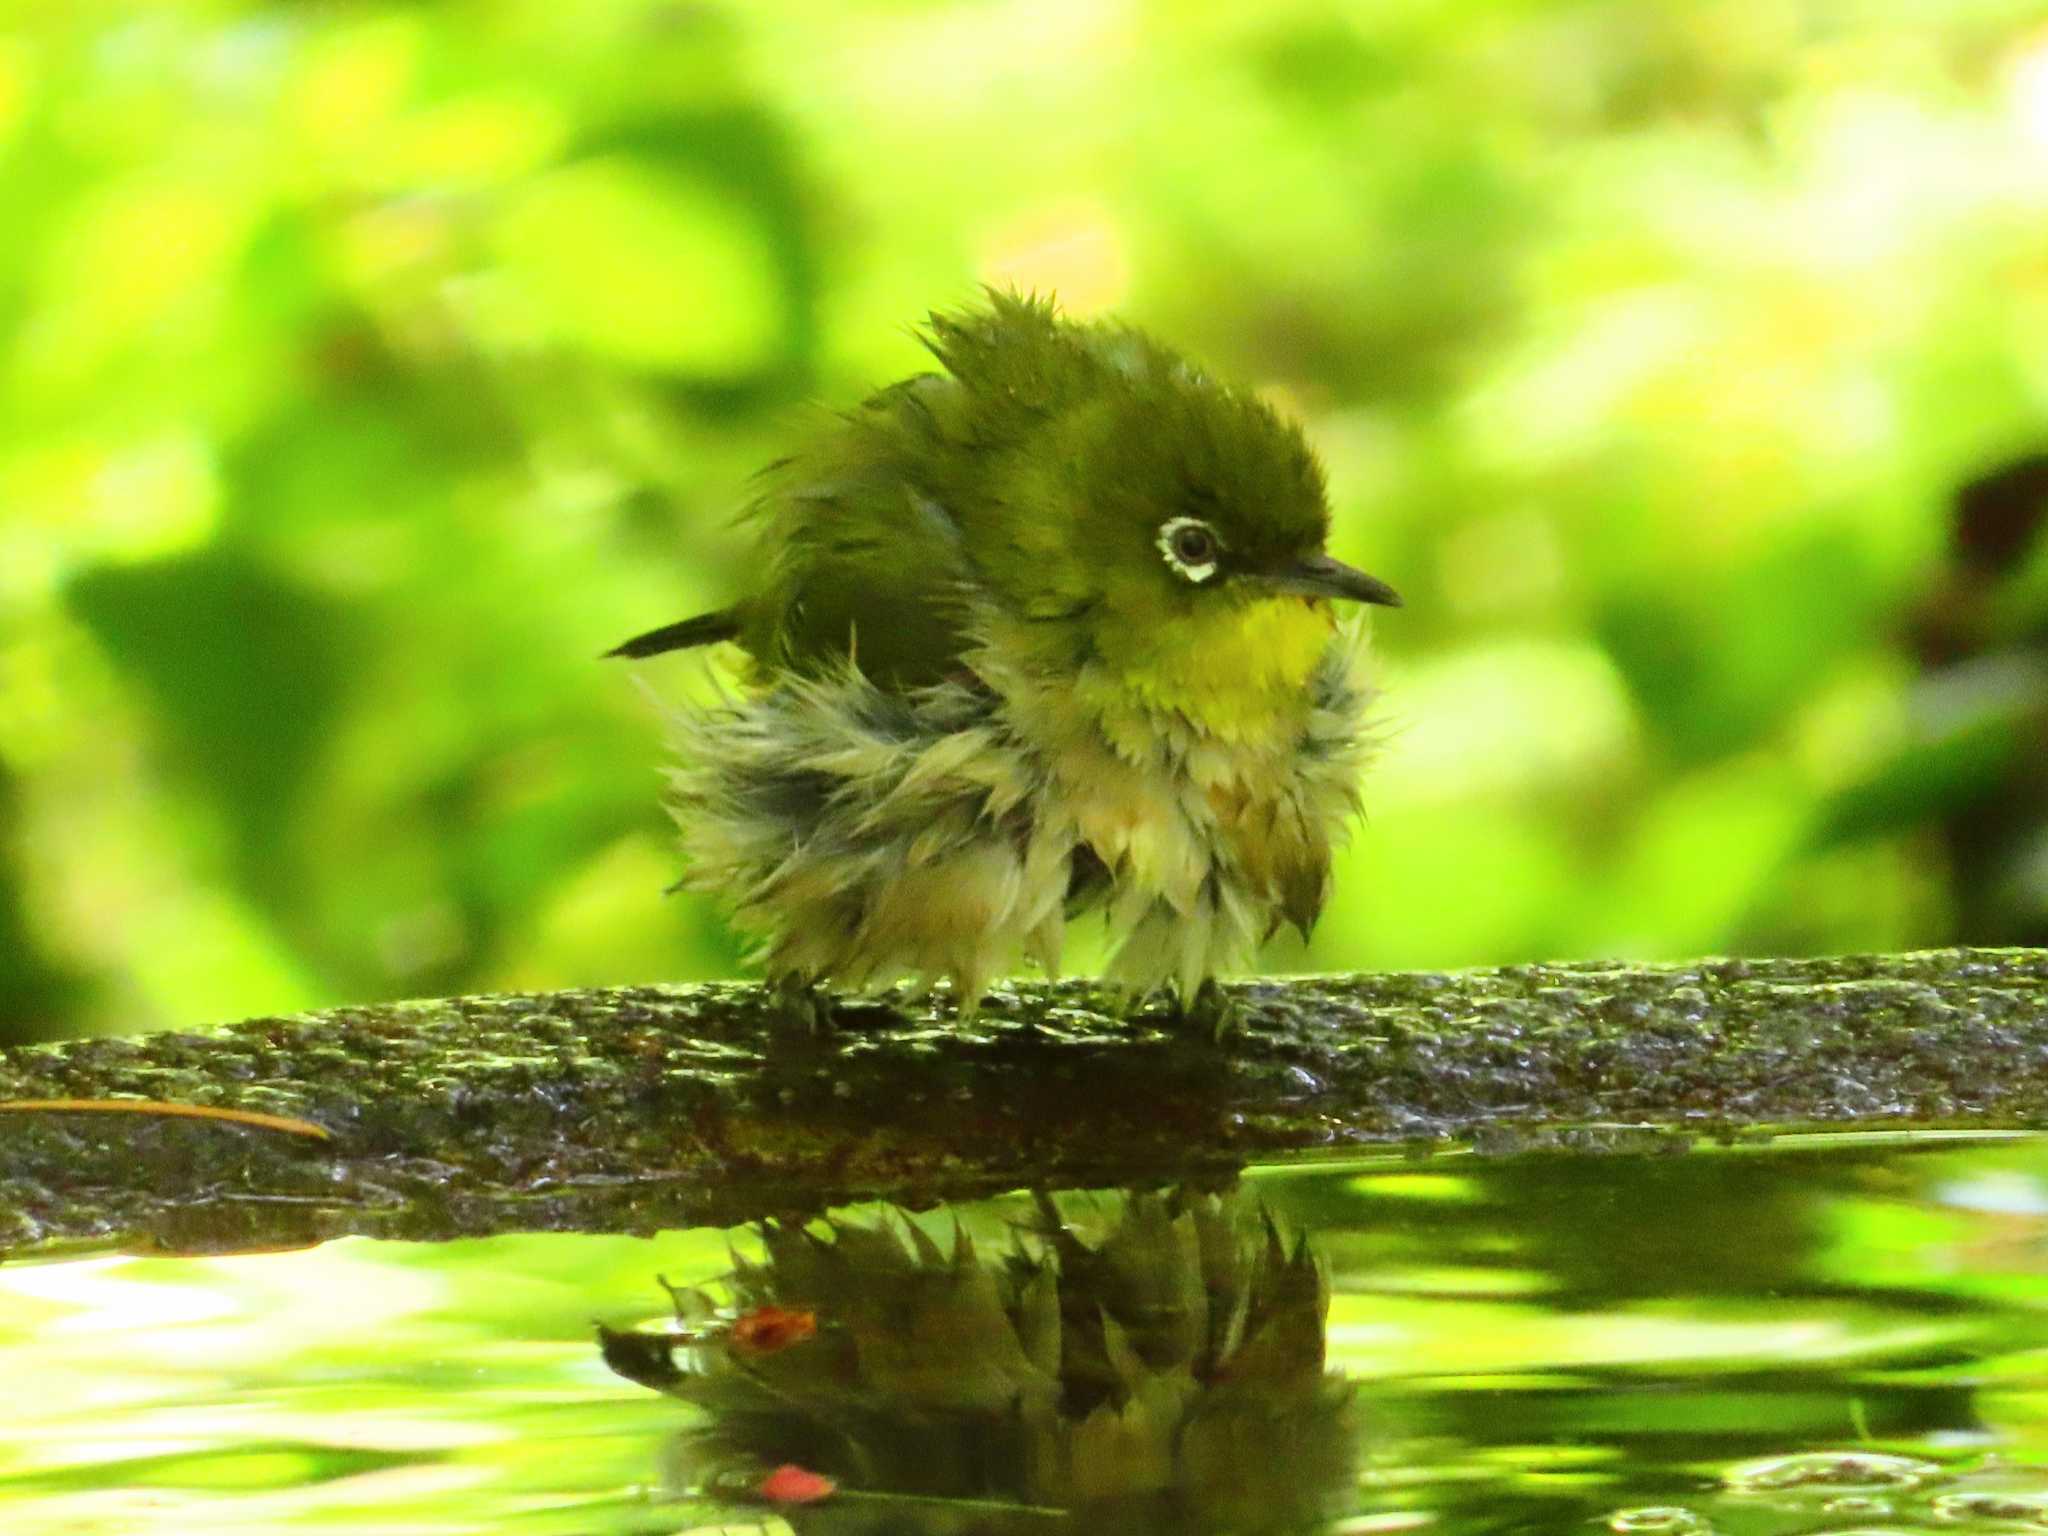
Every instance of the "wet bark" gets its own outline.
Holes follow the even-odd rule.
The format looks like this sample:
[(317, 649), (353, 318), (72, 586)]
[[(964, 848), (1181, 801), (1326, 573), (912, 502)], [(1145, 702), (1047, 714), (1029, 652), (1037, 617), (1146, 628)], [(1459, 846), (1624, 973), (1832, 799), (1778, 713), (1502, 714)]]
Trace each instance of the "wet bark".
[(1223, 1043), (1154, 1007), (1120, 1020), (1106, 995), (1085, 982), (1004, 990), (969, 1024), (941, 1005), (842, 1004), (829, 1034), (796, 1032), (756, 987), (732, 984), (632, 987), (385, 1004), (246, 1021), (203, 1032), (81, 1041), (0, 1051), (0, 1100), (141, 1099), (293, 1116), (325, 1129), (327, 1139), (246, 1125), (142, 1115), (51, 1111), (0, 1113), (0, 1248), (17, 1253), (87, 1243), (196, 1252), (296, 1244), (346, 1233), (434, 1239), (511, 1230), (640, 1230), (798, 1212), (865, 1197), (919, 1204), (1035, 1184), (1067, 1187), (1228, 1173), (1260, 1158), (1421, 1154), (1435, 1149), (1649, 1151), (1789, 1130), (2012, 1129), (2048, 1125), (2048, 950), (1977, 950), (1815, 960), (1726, 961), (1666, 967), (1579, 965), (1249, 981), (1229, 989), (1241, 1024)]

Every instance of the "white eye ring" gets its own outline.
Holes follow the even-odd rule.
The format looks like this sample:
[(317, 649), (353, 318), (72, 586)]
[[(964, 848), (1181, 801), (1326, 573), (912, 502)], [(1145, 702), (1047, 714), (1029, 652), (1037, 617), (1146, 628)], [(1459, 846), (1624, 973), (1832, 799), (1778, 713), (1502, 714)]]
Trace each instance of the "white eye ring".
[[(1222, 546), (1212, 527), (1201, 519), (1183, 516), (1170, 519), (1160, 527), (1156, 545), (1172, 569), (1192, 583), (1199, 584), (1213, 577), (1218, 569), (1218, 559)], [(1209, 553), (1205, 558), (1191, 560), (1179, 549), (1183, 536), (1191, 531), (1198, 532), (1207, 542)]]

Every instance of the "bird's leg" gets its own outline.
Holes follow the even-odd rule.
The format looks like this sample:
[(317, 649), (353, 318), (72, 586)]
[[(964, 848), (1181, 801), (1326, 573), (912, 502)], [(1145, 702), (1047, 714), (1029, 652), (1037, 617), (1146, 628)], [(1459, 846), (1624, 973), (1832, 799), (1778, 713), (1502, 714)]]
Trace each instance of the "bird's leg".
[(807, 976), (793, 971), (774, 977), (764, 985), (771, 1009), (782, 1023), (792, 1031), (813, 1036), (823, 1036), (831, 1033), (834, 1026), (832, 998)]
[(1247, 1020), (1247, 1013), (1242, 1003), (1227, 992), (1214, 976), (1205, 979), (1190, 999), (1175, 991), (1171, 995), (1178, 1020), (1190, 1025), (1208, 1028), (1213, 1042), (1220, 1044), (1230, 1033), (1243, 1030)]

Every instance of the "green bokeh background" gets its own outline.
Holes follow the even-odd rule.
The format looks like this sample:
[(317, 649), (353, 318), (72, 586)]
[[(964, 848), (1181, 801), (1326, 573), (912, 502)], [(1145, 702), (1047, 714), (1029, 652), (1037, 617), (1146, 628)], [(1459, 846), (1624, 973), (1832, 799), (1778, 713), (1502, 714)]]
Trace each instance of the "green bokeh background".
[[(740, 952), (711, 907), (659, 894), (677, 868), (656, 795), (658, 711), (605, 645), (733, 594), (748, 560), (729, 515), (809, 399), (843, 404), (921, 364), (910, 322), (990, 281), (1056, 291), (1075, 313), (1124, 312), (1295, 412), (1331, 467), (1339, 553), (1396, 583), (1410, 607), (1377, 619), (1389, 744), (1315, 945), (1270, 953), (1274, 966), (1434, 965), (2048, 940), (2048, 541), (2048, 127), (2048, 3), (2013, 0), (1415, 0), (1185, 5), (1114, 0), (154, 4), (67, 2), (0, 7), (0, 1038), (122, 1031), (385, 996), (733, 974)], [(701, 686), (702, 662), (675, 657), (639, 674), (659, 694)]]

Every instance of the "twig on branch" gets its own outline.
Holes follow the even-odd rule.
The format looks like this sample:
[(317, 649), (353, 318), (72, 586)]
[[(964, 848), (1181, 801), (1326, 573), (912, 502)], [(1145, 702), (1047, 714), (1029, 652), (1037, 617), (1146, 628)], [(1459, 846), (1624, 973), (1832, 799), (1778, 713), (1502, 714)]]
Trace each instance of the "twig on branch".
[(329, 1141), (224, 1120), (49, 1110), (0, 1116), (0, 1249), (21, 1252), (86, 1242), (203, 1251), (303, 1243), (346, 1233), (433, 1239), (508, 1230), (654, 1230), (877, 1197), (917, 1204), (1029, 1185), (1079, 1185), (1227, 1172), (1257, 1158), (1474, 1145), (1483, 1150), (1681, 1146), (1692, 1137), (1816, 1127), (2005, 1129), (2048, 1125), (2048, 951), (2004, 950), (1642, 967), (1592, 964), (1251, 981), (1232, 987), (1246, 1025), (1220, 1046), (1151, 1012), (1120, 1022), (1090, 983), (1022, 986), (993, 995), (980, 1018), (964, 1026), (944, 1006), (847, 1003), (831, 1036), (792, 1036), (757, 988), (732, 984), (630, 987), (386, 1004), (243, 1022), (203, 1033), (78, 1041), (0, 1051), (0, 1100), (143, 1100), (311, 1122)]

